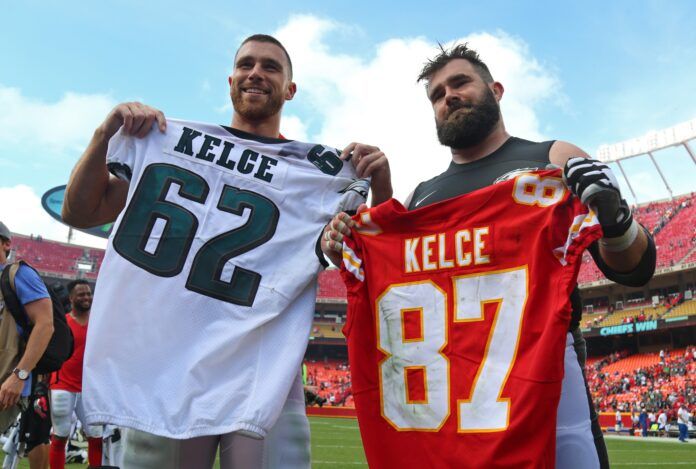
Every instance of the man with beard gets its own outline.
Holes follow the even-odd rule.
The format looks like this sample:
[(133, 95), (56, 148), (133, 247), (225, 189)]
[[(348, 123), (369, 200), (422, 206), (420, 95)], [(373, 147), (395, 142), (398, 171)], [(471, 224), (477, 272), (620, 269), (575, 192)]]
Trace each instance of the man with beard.
[[(344, 158), (350, 154), (353, 167), (344, 166), (338, 155), (318, 144), (307, 152), (303, 143), (286, 140), (279, 132), (283, 104), (295, 96), (291, 59), (280, 42), (268, 35), (254, 35), (244, 40), (235, 56), (234, 69), (228, 80), (234, 111), (230, 127), (205, 125), (184, 127), (179, 143), (163, 152), (176, 158), (170, 160), (187, 170), (160, 163), (151, 164), (188, 179), (175, 181), (189, 188), (205, 174), (200, 194), (177, 204), (158, 199), (155, 203), (178, 218), (172, 229), (180, 229), (192, 218), (209, 239), (186, 268), (192, 273), (177, 284), (178, 271), (162, 287), (175, 297), (187, 295), (185, 304), (154, 305), (142, 315), (167, 314), (166, 309), (191, 308), (168, 321), (188, 326), (188, 336), (172, 350), (171, 338), (160, 334), (142, 358), (126, 382), (133, 384), (133, 393), (142, 393), (132, 408), (117, 415), (118, 409), (110, 409), (109, 422), (119, 419), (126, 423), (123, 468), (211, 468), (219, 446), (221, 468), (272, 467), (309, 468), (309, 427), (305, 412), (299, 364), (305, 349), (314, 306), (313, 283), (305, 284), (323, 259), (317, 246), (322, 227), (345, 203), (353, 211), (366, 195), (365, 181), (353, 179), (371, 177), (374, 188), (371, 201), (378, 204), (392, 196), (387, 159), (377, 147), (352, 142), (343, 151)], [(149, 190), (134, 178), (139, 165), (104, 164), (148, 142), (182, 130), (179, 122), (165, 120), (163, 112), (140, 103), (126, 103), (116, 106), (97, 130), (70, 178), (63, 208), (63, 219), (73, 226), (92, 226), (115, 220), (124, 208), (131, 187), (132, 198)], [(165, 235), (161, 235), (157, 250), (138, 244), (119, 235), (124, 224), (136, 224), (152, 215), (129, 217), (131, 203), (117, 223), (110, 245), (125, 260), (135, 251), (146, 274), (118, 261), (131, 274), (122, 289), (143, 288), (133, 276), (152, 282), (162, 276), (152, 260), (168, 262), (157, 252)], [(204, 247), (225, 236), (236, 243), (245, 242), (238, 251), (256, 256), (254, 270), (234, 267), (231, 280), (222, 281), (223, 272), (212, 273), (218, 277), (193, 276), (194, 270), (212, 269), (217, 263), (197, 261)], [(217, 208), (228, 213), (223, 226), (214, 226), (215, 203), (204, 223), (198, 223), (193, 210), (182, 210), (184, 205), (200, 211), (196, 203), (222, 185), (225, 180)], [(97, 309), (102, 289), (96, 289), (94, 318), (87, 344), (84, 370), (98, 366), (97, 354), (110, 362), (102, 343), (92, 343), (102, 322)], [(158, 388), (156, 399), (143, 395), (141, 381), (156, 380), (159, 384), (173, 376), (181, 377), (179, 385)], [(233, 297), (225, 304), (202, 304), (245, 288), (251, 299)], [(289, 239), (295, 243), (284, 250), (263, 246), (270, 238), (269, 244)], [(225, 263), (237, 255), (227, 246), (218, 246), (214, 256), (230, 251)], [(152, 328), (179, 329), (179, 324), (161, 324), (149, 319)], [(119, 279), (101, 277), (106, 292)], [(157, 193), (161, 181), (173, 180), (166, 175), (151, 180)], [(287, 314), (276, 313), (276, 305), (285, 305), (292, 298)], [(257, 421), (274, 422), (277, 407), (280, 414), (269, 431)], [(239, 341), (216, 339), (220, 334), (234, 334)], [(190, 286), (193, 280), (211, 285), (211, 289)], [(179, 257), (191, 244), (168, 253)], [(192, 334), (204, 331), (206, 339), (195, 341)], [(255, 307), (257, 288), (264, 307)], [(293, 256), (309, 250), (300, 263)], [(108, 249), (101, 275), (111, 257)], [(107, 386), (90, 380), (85, 386)], [(145, 409), (149, 415), (137, 414), (135, 409)], [(195, 238), (189, 232), (177, 239)], [(278, 349), (288, 352), (274, 359)], [(320, 220), (317, 231), (306, 230), (316, 224)], [(234, 220), (248, 213), (247, 221)], [(217, 399), (208, 399), (212, 393), (220, 393)], [(272, 187), (260, 197), (262, 187)], [(235, 283), (235, 274), (246, 280)], [(201, 148), (192, 149), (195, 138)], [(257, 209), (264, 216), (252, 217)], [(248, 230), (262, 226), (262, 232)], [(272, 262), (262, 257), (274, 255)], [(192, 298), (190, 290), (201, 294)], [(150, 131), (156, 125), (160, 134)], [(133, 174), (133, 187), (127, 183)]]
[(88, 282), (81, 279), (70, 282), (67, 287), (72, 311), (67, 316), (67, 322), (73, 334), (74, 344), (73, 354), (52, 377), (50, 387), (50, 410), (53, 429), (51, 439), (49, 460), (51, 469), (61, 469), (65, 467), (66, 454), (65, 449), (71, 433), (74, 413), (80, 421), (84, 432), (88, 440), (88, 458), (90, 466), (95, 467), (100, 466), (102, 462), (102, 427), (89, 425), (86, 420), (82, 392), (83, 362), (88, 326), (92, 304), (92, 291)]
[[(511, 136), (506, 131), (499, 105), (504, 93), (503, 85), (494, 80), (488, 68), (475, 52), (465, 45), (456, 45), (449, 50), (442, 48), (439, 54), (425, 65), (417, 80), (426, 82), (426, 92), (433, 108), (439, 142), (451, 148), (452, 160), (446, 172), (418, 185), (403, 204), (411, 211), (443, 200), (465, 194), (514, 176), (525, 170), (543, 169), (550, 164), (564, 168), (564, 179), (571, 191), (594, 209), (602, 226), (604, 237), (589, 248), (597, 265), (610, 280), (629, 286), (643, 286), (651, 278), (655, 267), (655, 245), (647, 231), (634, 221), (626, 202), (622, 199), (617, 182), (609, 167), (595, 160), (577, 146), (561, 141), (534, 142)], [(568, 328), (563, 387), (558, 409), (556, 435), (556, 466), (560, 468), (583, 468), (608, 467), (608, 458), (599, 423), (584, 378), (585, 343), (579, 328), (582, 309), (579, 293), (576, 287), (571, 296), (572, 318)], [(355, 223), (345, 214), (338, 214), (327, 228), (323, 237), (322, 250), (339, 266), (343, 236), (350, 236), (350, 228)]]

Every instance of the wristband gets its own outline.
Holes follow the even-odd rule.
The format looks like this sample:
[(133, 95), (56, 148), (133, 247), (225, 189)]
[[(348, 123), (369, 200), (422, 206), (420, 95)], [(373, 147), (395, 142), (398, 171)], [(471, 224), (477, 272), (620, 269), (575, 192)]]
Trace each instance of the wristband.
[(624, 234), (618, 237), (610, 238), (603, 237), (599, 241), (599, 245), (605, 250), (611, 252), (617, 252), (624, 251), (633, 244), (638, 235), (639, 229), (639, 224), (633, 219), (629, 227)]

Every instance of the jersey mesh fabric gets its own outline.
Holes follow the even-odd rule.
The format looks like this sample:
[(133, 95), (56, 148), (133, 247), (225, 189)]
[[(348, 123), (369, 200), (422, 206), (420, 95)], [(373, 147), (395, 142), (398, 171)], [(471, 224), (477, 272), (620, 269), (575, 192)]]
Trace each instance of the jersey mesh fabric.
[[(344, 332), (347, 337), (357, 415), (368, 463), (373, 468), (478, 468), (483, 467), (554, 468), (555, 460), (555, 415), (560, 396), (567, 325), (570, 313), (569, 294), (574, 285), (583, 249), (602, 234), (595, 216), (565, 189), (556, 202), (546, 205), (519, 203), (514, 197), (522, 177), (409, 212), (398, 201), (389, 201), (359, 216), (360, 227), (354, 230), (355, 236), (345, 242), (342, 274), (348, 290), (348, 317)], [(453, 240), (457, 231), (483, 229), (485, 245), (478, 258), (483, 262), (460, 265)], [(408, 259), (414, 240), (433, 235), (432, 252), (421, 255), (420, 270)], [(494, 406), (507, 405), (508, 413), (500, 425), (493, 425), (483, 407), (492, 401)], [(496, 336), (515, 342), (513, 359), (501, 360), (495, 348), (509, 343), (496, 341)], [(421, 329), (406, 340), (407, 314), (417, 315), (420, 307)], [(558, 180), (559, 172), (542, 171), (526, 177), (528, 181)], [(515, 322), (503, 315), (505, 303), (522, 305)], [(415, 299), (405, 300), (412, 285), (430, 292)], [(442, 336), (428, 356), (423, 352), (429, 345), (428, 333)], [(481, 307), (481, 318), (462, 319), (459, 315)], [(460, 407), (479, 420), (475, 429), (461, 414)], [(440, 417), (435, 418), (438, 395), (445, 403)], [(486, 390), (481, 401), (473, 398), (476, 386)], [(403, 372), (393, 381), (394, 368), (414, 371), (413, 376)], [(427, 309), (438, 296), (444, 307)], [(436, 268), (422, 271), (426, 256)], [(492, 285), (501, 288), (492, 298), (486, 292)], [(414, 355), (400, 357), (398, 351), (410, 348)], [(485, 376), (502, 377), (496, 386)], [(443, 362), (445, 371), (438, 371), (437, 362)], [(437, 245), (442, 234), (445, 250)], [(434, 324), (441, 319), (443, 332)], [(423, 421), (433, 422), (424, 429)], [(419, 386), (419, 375), (426, 385)]]
[[(351, 164), (329, 167), (326, 174), (307, 159), (310, 154), (322, 164), (328, 152), (338, 155), (335, 149), (293, 141), (258, 138), (213, 125), (169, 120), (165, 134), (153, 130), (144, 140), (117, 134), (109, 143), (107, 161), (117, 174), (131, 179), (126, 207), (113, 228), (95, 292), (85, 353), (83, 385), (88, 423), (124, 426), (170, 438), (188, 438), (243, 430), (264, 436), (279, 414), (285, 398), (298, 371), (310, 331), (316, 293), (316, 276), (321, 267), (315, 247), (323, 227), (337, 211), (354, 209), (365, 200), (367, 181), (357, 181)], [(233, 289), (230, 283), (234, 275), (250, 272), (261, 276), (250, 305), (235, 303), (225, 297)], [(160, 190), (155, 207), (160, 214), (135, 216), (144, 191), (153, 190), (144, 181)], [(167, 263), (158, 253), (177, 241), (184, 248), (170, 252), (181, 257), (181, 263), (165, 273), (152, 259)], [(212, 293), (191, 283), (195, 278), (218, 289)], [(213, 241), (232, 237), (233, 245), (213, 248)], [(179, 218), (177, 224), (165, 221), (173, 216)], [(199, 257), (203, 251), (214, 259)], [(142, 232), (132, 229), (142, 223)]]

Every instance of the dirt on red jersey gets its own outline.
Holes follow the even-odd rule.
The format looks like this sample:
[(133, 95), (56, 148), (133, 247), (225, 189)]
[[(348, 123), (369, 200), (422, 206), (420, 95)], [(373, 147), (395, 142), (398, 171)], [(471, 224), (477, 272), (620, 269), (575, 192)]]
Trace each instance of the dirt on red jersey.
[(82, 391), (83, 358), (84, 354), (88, 324), (81, 325), (69, 314), (65, 317), (73, 335), (74, 341), (73, 353), (69, 359), (65, 361), (60, 370), (52, 374), (50, 388), (54, 390), (64, 390), (77, 393)]
[(348, 290), (348, 319), (343, 333), (347, 336), (353, 389), (361, 434), (369, 465), (373, 468), (553, 468), (555, 464), (555, 417), (561, 389), (565, 340), (570, 318), (569, 294), (574, 287), (583, 249), (602, 235), (596, 217), (566, 190), (556, 170), (528, 174), (455, 198), (409, 212), (394, 199), (357, 216), (359, 225), (344, 246), (342, 274)]

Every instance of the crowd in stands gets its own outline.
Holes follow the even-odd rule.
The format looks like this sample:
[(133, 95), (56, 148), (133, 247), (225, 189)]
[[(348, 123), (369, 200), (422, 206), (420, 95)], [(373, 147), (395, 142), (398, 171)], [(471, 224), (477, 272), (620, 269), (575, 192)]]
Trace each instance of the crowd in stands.
[(99, 268), (106, 252), (102, 249), (79, 246), (45, 239), (38, 235), (28, 236), (13, 234), (13, 255), (15, 260), (24, 260), (42, 272), (55, 275), (74, 278), (78, 271), (78, 263), (89, 267), (82, 272), (83, 277), (90, 279), (96, 279)]
[[(654, 237), (657, 249), (657, 268), (673, 266), (681, 262), (690, 262), (696, 260), (696, 198), (696, 192), (667, 201), (653, 202), (646, 205), (634, 207), (634, 216), (641, 224), (647, 228)], [(588, 253), (584, 254), (578, 280), (580, 284), (604, 279), (603, 275), (596, 266)]]
[(328, 360), (320, 362), (309, 360), (305, 362), (307, 370), (307, 375), (306, 386), (310, 388), (318, 396), (326, 400), (322, 405), (340, 406), (353, 407), (354, 403), (352, 395), (351, 382), (351, 377), (347, 361), (335, 360)]
[(666, 411), (671, 420), (676, 419), (677, 405), (685, 405), (692, 409), (696, 406), (696, 391), (693, 377), (696, 376), (696, 345), (684, 349), (670, 350), (644, 354), (630, 355), (625, 351), (616, 352), (597, 360), (588, 361), (586, 368), (586, 375), (595, 405), (599, 411), (616, 411), (629, 412), (645, 408), (650, 412)]
[(583, 314), (581, 324), (587, 328), (608, 326), (656, 320), (672, 317), (676, 315), (686, 315), (696, 314), (696, 300), (686, 300), (683, 292), (676, 292), (659, 298), (658, 304), (653, 305), (651, 300), (640, 299), (636, 300), (630, 300), (626, 302), (627, 309), (615, 310), (613, 306), (605, 307), (594, 307), (587, 309), (592, 312)]

